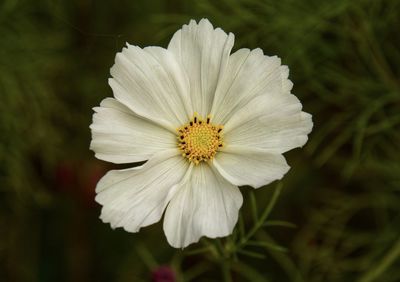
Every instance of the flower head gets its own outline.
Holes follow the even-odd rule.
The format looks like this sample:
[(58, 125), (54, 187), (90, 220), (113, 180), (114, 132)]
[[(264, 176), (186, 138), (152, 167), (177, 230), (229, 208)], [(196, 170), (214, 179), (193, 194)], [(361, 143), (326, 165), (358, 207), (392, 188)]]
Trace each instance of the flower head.
[(96, 201), (102, 205), (101, 219), (111, 224), (112, 228), (121, 227), (130, 232), (136, 232), (142, 227), (158, 222), (165, 210), (164, 229), (168, 242), (175, 247), (185, 247), (205, 236), (213, 238), (230, 235), (237, 221), (239, 209), (243, 201), (238, 186), (249, 185), (258, 188), (283, 177), (289, 168), (282, 153), (305, 144), (312, 127), (311, 115), (302, 111), (302, 106), (298, 99), (290, 92), (293, 84), (288, 78), (289, 71), (287, 66), (282, 66), (279, 58), (267, 56), (259, 49), (241, 49), (231, 54), (234, 40), (233, 34), (227, 34), (219, 28), (215, 29), (206, 18), (197, 23), (193, 20), (175, 33), (167, 48), (155, 47), (140, 48), (129, 44), (116, 57), (109, 82), (115, 97), (104, 99), (93, 115), (91, 148), (99, 159), (115, 163), (147, 162), (141, 166), (123, 170), (114, 170), (107, 173), (98, 183)]

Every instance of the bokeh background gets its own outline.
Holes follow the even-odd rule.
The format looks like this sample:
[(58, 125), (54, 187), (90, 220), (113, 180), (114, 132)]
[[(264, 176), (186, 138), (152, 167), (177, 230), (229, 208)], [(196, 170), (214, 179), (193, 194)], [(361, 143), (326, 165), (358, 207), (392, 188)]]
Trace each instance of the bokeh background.
[[(400, 2), (396, 0), (226, 0), (216, 1), (152, 0), (118, 1), (0, 0), (0, 281), (201, 281), (279, 281), (313, 282), (324, 281), (395, 282), (400, 280)], [(101, 207), (93, 201), (96, 182), (107, 170), (121, 167), (96, 160), (89, 149), (92, 109), (104, 98), (113, 94), (106, 82), (116, 53), (128, 42), (142, 47), (152, 45), (166, 46), (171, 35), (183, 24), (203, 17), (209, 18), (213, 24), (237, 35), (235, 47), (262, 48), (266, 54), (277, 55), (290, 67), (290, 77), (294, 84), (293, 92), (303, 101), (304, 110), (313, 114), (314, 128), (306, 147), (284, 154), (292, 168), (282, 182), (282, 192), (268, 218), (269, 222), (258, 231), (254, 238), (267, 243), (233, 256), (220, 255), (211, 247), (216, 244), (226, 248), (226, 239), (211, 242), (206, 239), (182, 251), (168, 247), (160, 223), (143, 229), (136, 235), (112, 229), (98, 219)], [(260, 212), (270, 203), (275, 184), (253, 192), (248, 186), (243, 188), (245, 203), (241, 211), (245, 231), (253, 227), (255, 206)], [(224, 276), (220, 266), (221, 260), (228, 261), (231, 278)]]

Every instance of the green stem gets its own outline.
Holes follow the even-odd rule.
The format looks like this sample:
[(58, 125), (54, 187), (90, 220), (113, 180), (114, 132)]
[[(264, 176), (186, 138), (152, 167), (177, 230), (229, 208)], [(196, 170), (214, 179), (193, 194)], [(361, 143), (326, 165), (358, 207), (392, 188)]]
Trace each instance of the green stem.
[(250, 230), (244, 238), (239, 244), (238, 248), (242, 247), (244, 245), (248, 242), (250, 238), (254, 236), (254, 235), (264, 224), (267, 218), (270, 214), (279, 196), (283, 186), (280, 182), (276, 187), (276, 188), (269, 203), (259, 219), (256, 223)]
[(376, 280), (386, 269), (390, 267), (393, 262), (400, 256), (400, 236), (392, 248), (389, 251), (383, 258), (380, 263), (362, 276), (358, 281), (361, 282), (371, 282)]
[(223, 281), (226, 282), (230, 282), (234, 281), (232, 279), (231, 273), (230, 262), (228, 259), (222, 259), (221, 264), (221, 268), (223, 277)]

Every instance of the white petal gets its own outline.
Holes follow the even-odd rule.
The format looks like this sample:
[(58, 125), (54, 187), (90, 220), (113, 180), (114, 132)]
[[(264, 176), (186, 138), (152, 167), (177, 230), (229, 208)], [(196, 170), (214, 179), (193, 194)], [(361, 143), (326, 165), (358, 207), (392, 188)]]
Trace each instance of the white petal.
[(287, 164), (285, 159), (281, 154), (271, 153), (258, 149), (236, 146), (226, 146), (222, 151), (217, 153), (213, 161), (214, 165), (223, 177), (233, 184), (238, 186), (249, 185), (255, 188), (258, 188), (270, 183), (275, 180), (281, 179), (283, 176), (290, 168)]
[(214, 29), (210, 22), (206, 19), (202, 19), (198, 24), (193, 20), (190, 21), (189, 25), (185, 25), (175, 33), (169, 44), (168, 48), (182, 64), (187, 74), (190, 81), (190, 94), (192, 98), (193, 109), (204, 117), (210, 113), (211, 107), (218, 81), (223, 74), (227, 64), (230, 52), (234, 42), (234, 37), (231, 33), (228, 35), (222, 30), (218, 28)]
[(187, 179), (177, 187), (177, 192), (169, 204), (166, 211), (164, 221), (164, 231), (171, 246), (178, 248), (182, 248), (187, 246), (192, 243), (197, 242), (203, 235), (212, 238), (220, 237), (229, 235), (232, 231), (238, 219), (238, 213), (243, 201), (242, 196), (238, 188), (227, 181), (222, 177), (207, 164), (200, 164), (192, 168), (192, 174)]
[(251, 51), (248, 49), (240, 49), (230, 56), (227, 68), (219, 84), (216, 92), (211, 114), (215, 123), (225, 124), (235, 112), (244, 106), (255, 97), (261, 95), (265, 95), (277, 93), (289, 93), (293, 85), (288, 78), (289, 71), (287, 66), (281, 66), (281, 61), (277, 56), (270, 57), (264, 55), (261, 49), (256, 49)]
[(93, 109), (97, 112), (93, 115), (93, 122), (90, 126), (92, 133), (92, 139), (90, 147), (96, 154), (96, 158), (115, 163), (125, 163), (142, 161), (148, 159), (155, 153), (167, 149), (176, 148), (176, 135), (162, 127), (150, 121), (136, 115), (132, 111), (116, 100), (111, 98), (107, 98), (102, 101), (101, 106)]
[(126, 49), (116, 55), (114, 66), (110, 69), (113, 77), (109, 81), (116, 99), (123, 103), (137, 114), (152, 120), (161, 124), (172, 130), (185, 123), (193, 112), (190, 101), (189, 92), (189, 83), (181, 67), (170, 51), (159, 47), (148, 47), (143, 49), (128, 44)]
[(244, 107), (237, 112), (235, 114), (224, 127), (224, 142), (232, 146), (234, 145), (264, 149), (272, 152), (283, 153), (296, 147), (300, 147), (304, 145), (308, 139), (307, 135), (311, 130), (313, 125), (310, 114), (301, 111), (302, 105), (294, 95), (278, 93), (274, 95), (265, 95), (256, 97)]
[(189, 166), (187, 160), (180, 155), (178, 150), (171, 150), (160, 153), (156, 155), (141, 167), (122, 170), (116, 170), (108, 172), (99, 182), (96, 188), (97, 195), (95, 200), (103, 206), (100, 218), (104, 221), (111, 224), (112, 228), (121, 227), (130, 232), (137, 232), (140, 228), (154, 223), (159, 221), (166, 206), (173, 193), (171, 189), (174, 185), (181, 181)]

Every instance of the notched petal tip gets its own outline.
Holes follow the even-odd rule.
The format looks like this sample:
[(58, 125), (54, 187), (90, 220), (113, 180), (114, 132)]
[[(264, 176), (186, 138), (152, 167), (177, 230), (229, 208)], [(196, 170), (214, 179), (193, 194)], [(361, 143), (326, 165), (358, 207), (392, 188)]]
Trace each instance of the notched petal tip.
[(309, 135), (308, 134), (312, 131), (314, 124), (311, 114), (306, 112), (301, 112), (301, 118), (306, 124), (305, 129), (306, 127), (305, 134)]
[(264, 55), (264, 51), (260, 48), (256, 48), (252, 50), (251, 51), (251, 52), (257, 55), (265, 56)]
[(203, 25), (208, 27), (209, 28), (214, 29), (214, 28), (211, 22), (206, 18), (202, 18), (199, 22), (198, 24), (199, 26), (203, 26)]
[(301, 141), (297, 142), (299, 143), (299, 146), (296, 148), (303, 148), (307, 142), (308, 140), (308, 136), (306, 135), (304, 136), (300, 136), (297, 138)]

